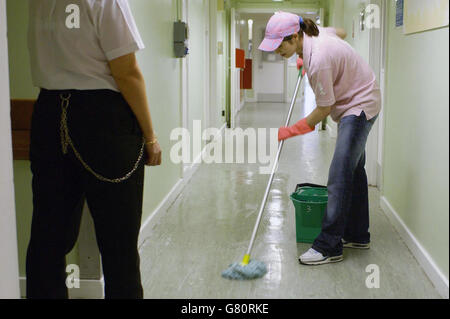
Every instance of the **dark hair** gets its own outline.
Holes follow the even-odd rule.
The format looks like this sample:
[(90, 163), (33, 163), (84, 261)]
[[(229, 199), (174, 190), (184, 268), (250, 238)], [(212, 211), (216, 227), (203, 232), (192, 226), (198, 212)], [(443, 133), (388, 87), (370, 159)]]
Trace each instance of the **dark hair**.
[[(303, 33), (304, 33), (311, 37), (315, 37), (319, 36), (320, 32), (317, 25), (316, 24), (313, 20), (305, 18), (306, 19), (301, 19), (300, 28), (301, 29), (298, 33), (300, 37), (303, 37)], [(283, 41), (288, 41), (292, 40), (292, 35), (285, 37)]]

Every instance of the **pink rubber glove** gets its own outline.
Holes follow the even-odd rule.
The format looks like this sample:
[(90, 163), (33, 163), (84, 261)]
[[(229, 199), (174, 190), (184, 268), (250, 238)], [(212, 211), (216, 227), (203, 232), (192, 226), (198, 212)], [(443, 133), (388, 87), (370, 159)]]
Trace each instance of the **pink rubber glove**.
[(298, 57), (297, 64), (297, 69), (300, 70), (303, 66), (302, 75), (304, 77), (306, 73), (305, 67), (304, 69), (304, 64), (303, 59), (299, 58)]
[(297, 61), (297, 69), (300, 70), (303, 65), (304, 64), (302, 59), (300, 58), (298, 58)]
[(279, 129), (278, 140), (281, 141), (291, 138), (296, 136), (303, 135), (313, 132), (316, 128), (312, 128), (308, 125), (306, 117), (300, 121), (290, 127), (282, 127)]

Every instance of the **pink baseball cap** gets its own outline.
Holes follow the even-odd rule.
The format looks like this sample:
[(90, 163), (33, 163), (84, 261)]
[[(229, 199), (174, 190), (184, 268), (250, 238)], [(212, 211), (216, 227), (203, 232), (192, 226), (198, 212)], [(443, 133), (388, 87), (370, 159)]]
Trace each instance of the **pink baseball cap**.
[(303, 19), (299, 16), (291, 13), (283, 12), (279, 12), (272, 16), (268, 23), (266, 30), (265, 37), (263, 41), (259, 47), (259, 50), (271, 52), (276, 50), (280, 46), (283, 41), (285, 37), (292, 35), (300, 31), (300, 24)]

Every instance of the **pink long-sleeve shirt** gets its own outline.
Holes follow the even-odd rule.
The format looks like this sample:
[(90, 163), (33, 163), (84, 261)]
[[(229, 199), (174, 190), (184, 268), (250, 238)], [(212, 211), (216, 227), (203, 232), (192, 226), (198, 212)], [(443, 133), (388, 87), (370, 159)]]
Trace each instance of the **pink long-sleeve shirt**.
[(364, 110), (368, 120), (378, 115), (381, 110), (381, 92), (374, 73), (369, 64), (345, 41), (336, 36), (332, 28), (319, 28), (320, 34), (318, 37), (310, 37), (305, 34), (303, 42), (303, 53), (305, 66), (311, 86), (316, 96), (317, 107), (332, 107), (331, 116), (334, 121), (338, 122), (344, 117), (352, 115), (360, 116)]

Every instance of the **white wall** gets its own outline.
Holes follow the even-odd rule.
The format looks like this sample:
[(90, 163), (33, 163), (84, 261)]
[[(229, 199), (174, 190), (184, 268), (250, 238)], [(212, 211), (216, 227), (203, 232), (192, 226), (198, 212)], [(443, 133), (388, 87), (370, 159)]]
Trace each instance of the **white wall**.
[[(236, 117), (237, 113), (241, 110), (241, 99), (240, 78), (241, 70), (240, 68), (236, 68), (234, 76), (235, 78), (235, 115)], [(243, 49), (241, 45), (241, 34), (243, 27), (240, 23), (241, 19), (239, 13), (237, 13), (236, 16), (235, 42), (235, 48), (238, 49)]]
[(0, 299), (13, 298), (19, 298), (18, 261), (14, 197), (13, 186), (12, 159), (11, 132), (10, 114), (9, 93), (9, 74), (7, 46), (6, 9), (6, 4), (4, 0), (0, 0), (0, 213), (0, 253), (2, 257), (0, 265)]
[[(206, 128), (204, 123), (205, 115), (205, 81), (210, 79), (206, 74), (206, 68), (207, 60), (206, 53), (207, 47), (206, 28), (206, 24), (209, 23), (209, 17), (205, 16), (206, 4), (206, 0), (189, 0), (187, 3), (187, 20), (189, 27), (189, 54), (186, 58), (188, 66), (188, 81), (187, 85), (188, 91), (188, 110), (187, 123), (189, 131), (193, 134), (193, 121), (202, 121), (202, 129)], [(197, 158), (200, 154), (201, 149), (194, 150), (193, 159)]]
[[(448, 299), (449, 279), (449, 120), (449, 28), (447, 27), (404, 36), (402, 28), (395, 27), (395, 3), (389, 1), (388, 48), (387, 57), (385, 124), (384, 139), (382, 207), (402, 226), (405, 241), (439, 291)], [(416, 66), (417, 61), (426, 61), (426, 67), (418, 70)]]
[[(242, 14), (241, 17), (246, 20), (250, 19), (250, 18), (254, 20), (253, 31), (253, 49), (252, 53), (253, 65), (253, 89), (251, 93), (252, 97), (256, 99), (258, 96), (265, 95), (282, 96), (283, 98), (284, 92), (285, 66), (283, 61), (277, 63), (265, 62), (262, 61), (262, 52), (258, 48), (261, 42), (264, 30), (272, 14), (248, 14)], [(247, 36), (244, 42), (246, 52), (248, 52), (248, 40)], [(248, 32), (247, 26), (244, 32)], [(284, 102), (282, 99), (280, 102)]]
[(210, 83), (209, 88), (209, 126), (220, 128), (223, 126), (225, 119), (222, 115), (222, 110), (224, 109), (223, 70), (223, 54), (219, 56), (219, 41), (223, 41), (223, 32), (224, 27), (222, 24), (222, 18), (223, 13), (218, 11), (217, 2), (212, 0), (209, 5), (210, 17), (210, 61), (210, 74), (209, 79)]
[[(254, 42), (254, 58), (255, 92), (257, 97), (263, 95), (284, 96), (284, 80), (285, 76), (284, 65), (285, 61), (275, 62), (262, 62), (262, 52), (258, 48), (261, 43), (262, 37), (262, 30), (266, 27), (268, 20), (264, 20), (256, 19), (254, 25), (253, 34)], [(282, 99), (278, 102), (284, 102)], [(275, 56), (277, 54), (271, 53)]]

